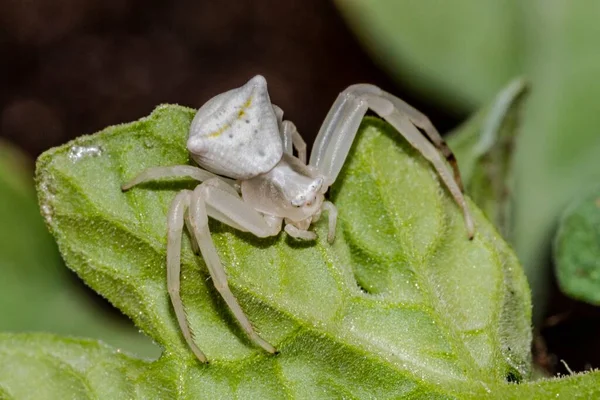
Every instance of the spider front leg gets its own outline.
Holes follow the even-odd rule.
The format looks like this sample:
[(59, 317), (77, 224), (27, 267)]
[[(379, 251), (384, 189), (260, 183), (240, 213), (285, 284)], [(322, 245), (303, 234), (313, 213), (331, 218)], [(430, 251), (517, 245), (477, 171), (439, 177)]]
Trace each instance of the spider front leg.
[[(200, 181), (205, 181), (217, 177), (217, 175), (203, 169), (189, 165), (173, 165), (175, 166), (157, 167), (153, 167), (146, 169), (121, 187), (122, 191), (126, 191), (139, 184), (164, 178), (189, 178)], [(234, 185), (235, 181), (227, 178), (219, 177), (225, 182), (232, 186)]]
[(272, 354), (277, 350), (257, 334), (229, 287), (226, 275), (211, 237), (208, 225), (209, 216), (240, 230), (250, 232), (260, 237), (276, 235), (281, 230), (281, 219), (276, 220), (265, 218), (245, 203), (231, 187), (217, 178), (212, 178), (197, 186), (193, 192), (183, 191), (175, 197), (170, 208), (168, 222), (167, 269), (167, 281), (168, 289), (179, 325), (186, 341), (199, 360), (206, 362), (205, 354), (196, 346), (188, 324), (180, 294), (180, 264), (181, 238), (184, 222), (191, 231), (192, 240), (196, 242), (216, 288), (250, 339), (256, 344)]
[[(474, 227), (473, 220), (462, 192), (462, 186), (459, 173), (452, 153), (438, 133), (423, 115), (399, 99), (373, 85), (360, 84), (351, 86), (339, 95), (327, 116), (317, 136), (310, 159), (309, 165), (317, 168), (320, 173), (327, 177), (325, 184), (329, 186), (335, 181), (345, 161), (362, 120), (367, 110), (371, 109), (388, 122), (416, 149), (431, 163), (463, 212), (468, 237), (472, 240), (474, 233)], [(440, 153), (445, 155), (447, 159), (454, 168), (454, 177), (443, 160)], [(415, 121), (418, 126), (422, 126), (426, 133), (427, 137), (422, 134), (415, 125)], [(436, 146), (429, 142), (428, 137)]]

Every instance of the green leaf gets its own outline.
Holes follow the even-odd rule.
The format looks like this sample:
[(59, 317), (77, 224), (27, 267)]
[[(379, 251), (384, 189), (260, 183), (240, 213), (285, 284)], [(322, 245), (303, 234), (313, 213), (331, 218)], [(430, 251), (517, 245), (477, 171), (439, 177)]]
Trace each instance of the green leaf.
[(409, 395), (413, 398), (465, 398), (513, 380), (522, 380), (530, 374), (530, 307), (527, 283), (512, 251), (473, 205), (478, 230), (473, 241), (467, 240), (461, 213), (427, 162), (403, 141), (390, 126), (374, 118), (365, 119), (348, 161), (331, 195), (339, 210), (338, 236), (333, 246), (326, 243), (326, 222), (315, 226), (320, 239), (313, 243), (299, 243), (284, 236), (262, 240), (211, 221), (213, 237), (228, 274), (231, 287), (258, 331), (282, 352), (276, 357), (252, 346), (232, 318), (209, 280), (203, 261), (192, 253), (189, 241), (185, 242), (182, 260), (182, 297), (197, 341), (212, 363), (201, 366), (183, 341), (170, 304), (165, 281), (166, 211), (177, 190), (194, 187), (191, 181), (153, 183), (122, 194), (120, 185), (148, 167), (189, 163), (184, 143), (195, 110), (174, 106), (161, 106), (149, 117), (130, 124), (113, 127), (46, 152), (38, 159), (37, 180), (41, 207), (68, 265), (92, 287), (133, 319), (135, 324), (165, 348), (162, 359), (148, 367), (164, 378), (181, 397), (218, 397), (273, 398), (284, 396), (326, 398), (331, 396), (388, 398)]
[[(531, 45), (531, 56), (526, 65), (526, 71), (531, 78), (533, 88), (525, 120), (522, 139), (519, 144), (515, 167), (517, 196), (516, 217), (518, 224), (515, 231), (516, 249), (529, 275), (550, 278), (549, 248), (561, 213), (572, 199), (583, 194), (600, 181), (600, 137), (594, 128), (600, 125), (600, 115), (598, 111), (600, 95), (600, 82), (597, 77), (600, 66), (600, 55), (595, 38), (600, 36), (600, 25), (595, 17), (600, 11), (600, 2), (565, 2), (553, 1), (551, 13), (544, 2), (532, 2), (528, 14), (531, 18), (525, 29)], [(545, 282), (532, 282), (534, 302), (543, 311), (543, 300), (550, 285)]]
[(513, 149), (520, 126), (519, 124), (526, 92), (526, 83), (522, 78), (513, 81), (498, 94), (491, 105), (483, 109), (450, 134), (447, 140), (457, 159), (465, 186), (466, 192), (494, 224), (506, 239), (510, 239), (513, 226), (511, 208), (514, 201), (512, 168), (513, 170)]
[[(144, 397), (144, 387), (137, 388), (144, 379), (144, 375), (150, 373), (149, 362), (135, 359), (103, 344), (92, 340), (81, 340), (57, 337), (49, 334), (12, 334), (0, 333), (0, 396), (3, 400), (46, 399), (79, 399), (92, 398), (96, 399), (155, 398), (160, 392), (154, 391), (151, 396)], [(156, 376), (156, 385), (161, 382), (160, 376)]]
[[(571, 400), (600, 398), (600, 370), (561, 378), (544, 379), (518, 385), (506, 383), (493, 387), (481, 382), (473, 385), (475, 390), (455, 396), (427, 391), (402, 391), (400, 384), (393, 393), (385, 392), (385, 388), (368, 388), (368, 385), (385, 384), (385, 377), (375, 376), (380, 370), (357, 370), (354, 374), (324, 365), (328, 373), (346, 374), (349, 381), (341, 383), (331, 380), (330, 376), (314, 377), (320, 385), (318, 395), (313, 388), (302, 386), (292, 392), (276, 380), (285, 378), (289, 368), (272, 371), (265, 371), (252, 361), (233, 370), (221, 367), (207, 367), (188, 371), (182, 376), (175, 362), (166, 358), (153, 362), (137, 359), (95, 341), (63, 338), (45, 334), (0, 334), (0, 393), (2, 400), (44, 399), (49, 400), (70, 398), (87, 399), (168, 399), (182, 398), (207, 399), (257, 398), (261, 399), (280, 398), (373, 398), (448, 399), (461, 399), (544, 400), (552, 398), (565, 398)], [(298, 369), (305, 373), (324, 373), (318, 370), (322, 365), (309, 364)], [(359, 392), (353, 387), (363, 380), (364, 391)], [(388, 382), (389, 387), (394, 387), (394, 382)]]
[(516, 385), (509, 385), (502, 390), (494, 393), (496, 398), (506, 400), (521, 400), (526, 399), (537, 400), (558, 399), (581, 400), (587, 400), (600, 398), (600, 371), (596, 370), (583, 374), (575, 374), (561, 378), (543, 379), (524, 384)]
[(48, 231), (40, 214), (34, 187), (32, 163), (17, 149), (5, 142), (0, 142), (0, 272), (0, 331), (47, 331), (64, 334), (88, 336), (105, 340), (114, 345), (123, 347), (144, 355), (158, 354), (154, 345), (136, 330), (130, 323), (118, 320), (101, 309), (91, 296), (73, 284), (73, 279), (65, 268), (55, 243)]
[(391, 75), (445, 103), (450, 107), (461, 109), (477, 108), (500, 90), (503, 85), (521, 72), (519, 53), (521, 46), (517, 33), (519, 4), (512, 1), (495, 2), (462, 0), (447, 2), (436, 0), (405, 1), (391, 0), (336, 0), (336, 4), (367, 49)]
[(597, 190), (573, 202), (566, 210), (560, 222), (559, 229), (555, 238), (554, 249), (554, 257), (558, 282), (562, 291), (570, 297), (596, 305), (600, 305), (600, 194)]
[(537, 320), (543, 315), (551, 276), (549, 269), (550, 245), (559, 216), (571, 199), (587, 191), (590, 186), (600, 180), (600, 136), (595, 128), (600, 126), (599, 100), (600, 96), (600, 54), (596, 38), (600, 37), (600, 25), (597, 20), (600, 10), (600, 1), (486, 1), (468, 0), (448, 1), (430, 0), (408, 1), (386, 0), (337, 0), (338, 6), (368, 48), (393, 75), (427, 95), (433, 100), (446, 102), (446, 108), (477, 109), (490, 98), (513, 76), (525, 75), (532, 89), (515, 158), (515, 218), (514, 241), (518, 255), (524, 266), (531, 285)]

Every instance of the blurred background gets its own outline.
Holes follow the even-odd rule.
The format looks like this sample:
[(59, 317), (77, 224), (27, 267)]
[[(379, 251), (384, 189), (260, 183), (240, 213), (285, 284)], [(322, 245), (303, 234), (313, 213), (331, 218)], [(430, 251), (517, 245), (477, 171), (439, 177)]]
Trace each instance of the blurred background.
[(131, 326), (126, 318), (87, 288), (63, 264), (40, 216), (32, 182), (34, 159), (46, 149), (111, 125), (131, 121), (149, 114), (158, 103), (176, 103), (197, 108), (214, 95), (240, 85), (258, 72), (267, 78), (272, 101), (284, 109), (287, 119), (294, 121), (307, 142), (311, 143), (337, 93), (352, 83), (370, 82), (398, 95), (428, 115), (441, 132), (450, 132), (487, 103), (514, 77), (524, 76), (530, 86), (516, 148), (510, 159), (514, 167), (514, 220), (508, 236), (527, 272), (533, 292), (536, 335), (534, 343), (536, 361), (547, 373), (567, 372), (559, 361), (566, 360), (573, 371), (600, 367), (600, 313), (589, 299), (574, 300), (560, 292), (554, 276), (551, 246), (561, 214), (569, 204), (598, 187), (600, 180), (600, 48), (600, 2), (537, 1), (421, 0), (245, 0), (216, 2), (205, 0), (147, 1), (133, 0), (0, 0), (0, 331), (46, 331), (97, 338), (145, 356), (157, 355), (159, 350)]

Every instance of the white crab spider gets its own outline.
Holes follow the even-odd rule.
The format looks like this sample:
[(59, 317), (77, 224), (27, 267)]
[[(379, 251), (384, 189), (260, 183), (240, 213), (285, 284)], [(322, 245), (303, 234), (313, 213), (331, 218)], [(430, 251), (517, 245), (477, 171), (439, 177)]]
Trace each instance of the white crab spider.
[[(206, 362), (206, 356), (196, 345), (189, 327), (180, 295), (180, 263), (181, 239), (184, 223), (191, 235), (194, 250), (201, 253), (217, 289), (250, 339), (269, 353), (275, 353), (276, 349), (257, 334), (228, 286), (227, 278), (209, 231), (208, 216), (237, 229), (263, 238), (280, 234), (283, 222), (285, 232), (292, 237), (312, 241), (317, 235), (307, 229), (326, 211), (328, 215), (328, 242), (334, 241), (337, 213), (336, 207), (323, 196), (336, 179), (344, 163), (363, 117), (369, 108), (391, 124), (432, 164), (462, 210), (469, 239), (473, 237), (474, 225), (462, 191), (462, 185), (454, 156), (427, 117), (403, 101), (373, 85), (361, 84), (350, 86), (339, 95), (328, 114), (316, 138), (309, 163), (306, 165), (306, 145), (292, 122), (283, 120), (283, 111), (270, 102), (266, 81), (262, 76), (256, 76), (243, 86), (215, 96), (199, 109), (191, 125), (187, 145), (191, 157), (201, 168), (185, 165), (149, 168), (121, 188), (125, 191), (143, 182), (166, 177), (190, 177), (202, 182), (193, 191), (183, 190), (173, 200), (168, 214), (167, 275), (168, 290), (180, 328), (186, 341), (199, 360)], [(444, 162), (442, 156), (450, 162), (454, 171), (454, 177)], [(294, 147), (299, 157), (291, 155)]]

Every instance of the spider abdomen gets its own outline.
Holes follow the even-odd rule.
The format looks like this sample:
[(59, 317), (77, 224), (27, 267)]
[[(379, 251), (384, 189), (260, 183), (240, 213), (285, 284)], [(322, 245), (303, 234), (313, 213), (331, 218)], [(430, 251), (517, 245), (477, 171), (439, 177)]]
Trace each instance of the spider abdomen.
[(199, 166), (217, 174), (236, 179), (248, 179), (271, 170), (281, 160), (283, 148), (276, 114), (270, 101), (264, 77), (257, 75), (243, 86), (218, 95), (212, 98), (199, 109), (191, 125), (187, 145), (190, 155)]

